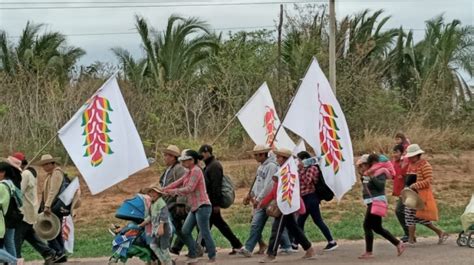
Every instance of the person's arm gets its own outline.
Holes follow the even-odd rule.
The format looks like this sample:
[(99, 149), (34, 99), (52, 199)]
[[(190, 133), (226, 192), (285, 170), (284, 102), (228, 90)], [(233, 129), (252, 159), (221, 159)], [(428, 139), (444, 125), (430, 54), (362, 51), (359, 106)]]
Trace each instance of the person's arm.
[(316, 166), (310, 166), (305, 170), (303, 171), (304, 173), (302, 180), (303, 178), (303, 183), (309, 185), (312, 181), (314, 185), (315, 184), (318, 182), (319, 178), (318, 179), (319, 171)]
[(9, 187), (7, 187), (7, 184), (1, 183), (0, 184), (0, 210), (2, 210), (4, 216), (6, 214), (10, 201), (11, 196)]
[(267, 173), (265, 179), (264, 187), (257, 196), (256, 200), (259, 202), (272, 190), (273, 184), (273, 177), (278, 171), (278, 166), (275, 164), (272, 163), (268, 165), (268, 168)]
[(264, 208), (269, 205), (271, 201), (276, 199), (276, 195), (278, 186), (278, 182), (274, 182), (273, 185), (272, 189), (262, 200), (259, 204), (259, 208)]
[(384, 192), (385, 188), (386, 176), (385, 174), (380, 174), (380, 175), (373, 177), (371, 177), (369, 181), (376, 190), (380, 192)]
[(181, 178), (177, 180), (169, 185), (163, 188), (163, 190), (167, 192), (173, 189), (175, 189), (181, 186), (184, 181), (184, 177), (181, 177)]
[[(182, 195), (180, 196), (186, 195), (194, 191), (196, 188), (199, 182), (202, 177), (202, 173), (200, 169), (195, 170), (193, 169), (191, 173), (190, 171), (189, 181), (186, 186), (182, 186), (179, 188), (172, 189), (167, 189), (166, 192), (177, 195)], [(184, 180), (184, 178), (179, 179), (177, 182), (181, 181), (182, 183)]]
[(52, 174), (50, 180), (50, 187), (48, 191), (47, 190), (48, 195), (47, 200), (45, 203), (45, 208), (51, 208), (52, 204), (54, 200), (57, 196), (59, 192), (60, 191), (64, 176), (64, 173), (60, 170), (55, 169)]
[(33, 177), (32, 175), (28, 174), (28, 171), (24, 171), (22, 174), (21, 186), (21, 190), (24, 195), (26, 191), (31, 185), (31, 177)]
[(423, 180), (417, 182), (411, 185), (411, 188), (413, 188), (417, 190), (428, 189), (430, 186), (432, 182), (433, 175), (433, 171), (431, 165), (427, 162), (422, 166), (421, 171), (423, 178)]
[[(180, 165), (176, 165), (175, 168), (175, 175), (177, 180), (178, 180), (184, 177), (186, 173), (187, 172), (185, 168)], [(186, 196), (178, 196), (176, 200), (176, 204), (177, 204), (181, 206), (185, 206), (187, 202), (187, 200)]]
[(223, 174), (223, 169), (220, 163), (216, 161), (209, 174), (210, 174), (210, 178), (212, 182), (212, 187), (211, 185), (213, 199), (216, 207), (220, 207), (222, 200), (222, 184), (224, 175)]

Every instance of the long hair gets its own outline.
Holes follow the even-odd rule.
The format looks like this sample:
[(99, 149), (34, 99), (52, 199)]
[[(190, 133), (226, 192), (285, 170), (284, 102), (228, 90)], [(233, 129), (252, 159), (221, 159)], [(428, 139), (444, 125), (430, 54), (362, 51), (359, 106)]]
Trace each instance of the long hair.
[(0, 162), (0, 172), (5, 172), (5, 179), (12, 180), (13, 176), (13, 169), (10, 164), (9, 164), (5, 162)]

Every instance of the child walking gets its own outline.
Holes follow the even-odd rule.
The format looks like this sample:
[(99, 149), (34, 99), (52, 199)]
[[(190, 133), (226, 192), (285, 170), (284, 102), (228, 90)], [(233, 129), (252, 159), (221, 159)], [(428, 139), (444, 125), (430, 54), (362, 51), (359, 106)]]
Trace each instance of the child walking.
[(148, 216), (140, 226), (144, 227), (151, 224), (151, 231), (147, 231), (147, 236), (149, 237), (150, 247), (157, 257), (162, 265), (173, 265), (169, 250), (172, 233), (170, 225), (169, 212), (166, 203), (162, 197), (161, 186), (156, 185), (145, 190), (147, 194), (151, 199), (152, 203)]

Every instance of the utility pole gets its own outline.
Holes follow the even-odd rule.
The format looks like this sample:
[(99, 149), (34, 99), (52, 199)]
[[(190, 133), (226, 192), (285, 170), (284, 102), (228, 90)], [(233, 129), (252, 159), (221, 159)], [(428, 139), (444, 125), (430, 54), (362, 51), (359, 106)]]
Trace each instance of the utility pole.
[(336, 95), (336, 47), (335, 40), (336, 28), (335, 5), (335, 0), (329, 0), (329, 79), (331, 87), (335, 95)]

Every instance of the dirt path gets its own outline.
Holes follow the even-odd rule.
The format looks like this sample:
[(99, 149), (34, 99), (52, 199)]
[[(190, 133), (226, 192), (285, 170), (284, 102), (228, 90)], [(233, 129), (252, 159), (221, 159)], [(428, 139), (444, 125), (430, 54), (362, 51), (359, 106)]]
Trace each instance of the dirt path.
[[(458, 247), (455, 242), (456, 236), (453, 234), (445, 245), (437, 245), (437, 238), (422, 238), (416, 247), (411, 248), (407, 248), (406, 252), (400, 257), (396, 257), (395, 248), (384, 240), (376, 240), (374, 251), (377, 257), (369, 261), (363, 261), (356, 259), (364, 250), (364, 241), (340, 241), (340, 246), (336, 251), (327, 253), (321, 253), (313, 260), (301, 260), (302, 251), (291, 255), (279, 255), (276, 261), (281, 264), (303, 265), (306, 264), (330, 264), (334, 265), (345, 264), (375, 264), (398, 265), (402, 264), (419, 265), (470, 265), (474, 264), (474, 248)], [(255, 256), (251, 258), (245, 258), (237, 256), (227, 256), (228, 250), (221, 250), (218, 256), (218, 260), (217, 264), (236, 265), (258, 264), (258, 260), (264, 256)], [(102, 265), (107, 264), (107, 258), (96, 258), (92, 259), (86, 259), (72, 260), (66, 264), (96, 265)], [(126, 264), (135, 265), (143, 264), (143, 262), (136, 260), (131, 260)], [(177, 265), (184, 265), (185, 258), (181, 256), (177, 261)], [(39, 262), (28, 262), (25, 264), (34, 265), (39, 265), (43, 263)], [(202, 259), (199, 264), (205, 264), (206, 259)], [(319, 249), (323, 246), (319, 244), (315, 246)]]

